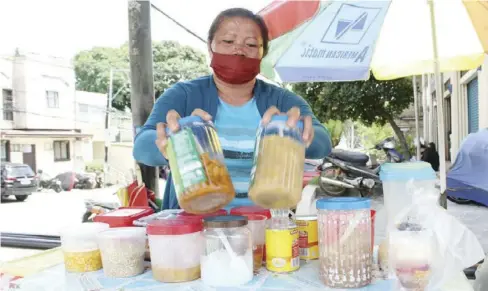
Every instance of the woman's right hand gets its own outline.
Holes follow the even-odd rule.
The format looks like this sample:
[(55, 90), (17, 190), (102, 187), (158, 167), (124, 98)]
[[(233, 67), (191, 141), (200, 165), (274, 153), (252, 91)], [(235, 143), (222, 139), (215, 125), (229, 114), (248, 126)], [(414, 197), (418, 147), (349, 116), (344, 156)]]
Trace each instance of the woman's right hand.
[[(157, 124), (157, 135), (156, 144), (163, 156), (167, 159), (166, 151), (167, 143), (166, 127), (168, 127), (171, 132), (177, 132), (179, 129), (179, 125), (178, 120), (182, 117), (174, 110), (169, 110), (166, 117), (167, 124), (161, 122)], [(191, 115), (196, 116), (202, 117), (201, 118), (206, 121), (210, 121), (213, 117), (202, 109), (195, 109)]]

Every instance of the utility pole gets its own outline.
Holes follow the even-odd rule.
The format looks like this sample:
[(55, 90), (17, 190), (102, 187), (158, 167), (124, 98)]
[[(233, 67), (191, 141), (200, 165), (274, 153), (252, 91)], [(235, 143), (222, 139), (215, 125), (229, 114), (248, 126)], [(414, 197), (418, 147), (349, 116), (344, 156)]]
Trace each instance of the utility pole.
[[(145, 122), (149, 115), (154, 105), (154, 86), (152, 45), (151, 34), (151, 21), (150, 16), (151, 4), (149, 0), (128, 0), (129, 34), (129, 51), (131, 79), (131, 106), (134, 130), (134, 135)], [(146, 166), (138, 163), (141, 173), (142, 180), (148, 188), (155, 192), (156, 196), (159, 196), (158, 181), (158, 168)]]
[(105, 119), (105, 146), (104, 169), (104, 183), (107, 183), (107, 178), (109, 169), (108, 160), (108, 155), (110, 143), (112, 142), (111, 138), (110, 129), (110, 113), (112, 106), (111, 107), (113, 96), (113, 70), (111, 67), (110, 71), (109, 82), (109, 90), (107, 98), (106, 108)]

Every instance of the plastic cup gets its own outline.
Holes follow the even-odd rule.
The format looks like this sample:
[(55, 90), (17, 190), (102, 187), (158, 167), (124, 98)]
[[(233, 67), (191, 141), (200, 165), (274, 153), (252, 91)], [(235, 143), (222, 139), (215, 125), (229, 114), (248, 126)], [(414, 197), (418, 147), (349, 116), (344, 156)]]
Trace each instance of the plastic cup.
[(263, 215), (252, 214), (243, 215), (248, 218), (248, 228), (250, 229), (252, 238), (253, 246), (253, 269), (256, 274), (258, 272), (262, 265), (264, 251), (265, 241), (265, 237), (266, 223), (267, 217)]

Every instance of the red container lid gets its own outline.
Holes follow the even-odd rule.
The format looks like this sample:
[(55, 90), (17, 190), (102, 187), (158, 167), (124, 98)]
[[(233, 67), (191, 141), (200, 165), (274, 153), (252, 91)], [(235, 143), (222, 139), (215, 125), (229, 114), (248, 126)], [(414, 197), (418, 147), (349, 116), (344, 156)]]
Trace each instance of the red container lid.
[(188, 213), (184, 211), (178, 214), (177, 216), (180, 217), (190, 217), (201, 218), (202, 220), (207, 217), (219, 216), (223, 216), (227, 215), (227, 211), (223, 209), (221, 209), (217, 211), (212, 213), (204, 214), (194, 214)]
[(194, 219), (190, 219), (180, 218), (176, 217), (176, 218), (157, 220), (151, 221), (147, 226), (147, 235), (179, 235), (193, 233), (198, 232), (203, 230), (203, 224), (200, 220)]
[(152, 214), (154, 213), (153, 209), (149, 207), (122, 207), (120, 208), (105, 214), (95, 216), (94, 221), (97, 222), (101, 222), (109, 224), (111, 228), (118, 227), (129, 227), (133, 226), (133, 221)]
[(248, 217), (246, 218), (250, 221), (255, 221), (266, 220), (269, 218), (264, 215), (260, 214), (243, 214), (242, 216)]
[(271, 218), (271, 214), (269, 209), (266, 209), (259, 206), (242, 206), (240, 207), (236, 207), (231, 209), (230, 212), (231, 215), (239, 215), (256, 214), (263, 215), (267, 217), (268, 219)]

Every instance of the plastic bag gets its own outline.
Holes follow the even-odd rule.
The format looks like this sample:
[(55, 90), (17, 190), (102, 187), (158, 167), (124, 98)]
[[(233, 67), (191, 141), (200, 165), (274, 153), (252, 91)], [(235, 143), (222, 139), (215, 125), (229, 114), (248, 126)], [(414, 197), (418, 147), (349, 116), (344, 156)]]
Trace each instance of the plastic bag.
[[(423, 270), (421, 264), (417, 264), (418, 269), (411, 271), (410, 275), (416, 278), (409, 277), (402, 273), (396, 274), (400, 284), (407, 277), (407, 279), (422, 281), (426, 275), (429, 281), (426, 290), (443, 290), (446, 283), (465, 269), (475, 264), (484, 258), (484, 253), (481, 245), (474, 234), (438, 204), (439, 192), (435, 189), (414, 188), (413, 183), (409, 183), (412, 195), (412, 204), (407, 206), (395, 217), (395, 221), (388, 230), (389, 238), (389, 269), (391, 274), (395, 266), (401, 265), (401, 259), (410, 259), (410, 262), (418, 263), (423, 260), (425, 264)], [(393, 256), (394, 253), (401, 253), (401, 248), (405, 248), (403, 257)], [(405, 268), (399, 270), (405, 271)]]

